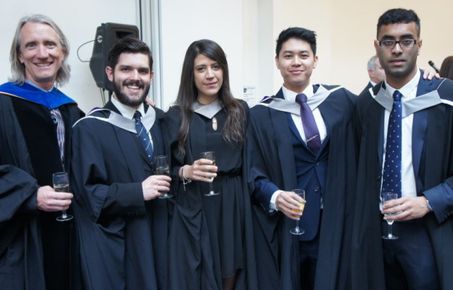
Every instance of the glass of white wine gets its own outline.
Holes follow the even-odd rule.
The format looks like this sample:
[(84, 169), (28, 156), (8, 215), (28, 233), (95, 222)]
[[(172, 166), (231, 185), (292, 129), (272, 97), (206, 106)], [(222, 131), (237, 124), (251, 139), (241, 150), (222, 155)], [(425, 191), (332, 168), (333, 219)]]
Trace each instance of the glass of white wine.
[[(158, 175), (165, 175), (169, 176), (170, 174), (168, 159), (166, 155), (160, 155), (155, 157), (155, 174)], [(173, 197), (173, 195), (167, 192), (162, 194), (158, 197), (161, 199), (168, 199)]]
[[(388, 240), (393, 240), (398, 239), (398, 236), (394, 235), (392, 231), (392, 226), (395, 220), (391, 219), (391, 216), (397, 214), (398, 213), (393, 213), (389, 214), (384, 214), (384, 219), (386, 220), (388, 227), (387, 235), (383, 235), (382, 238)], [(384, 204), (388, 201), (399, 198), (397, 193), (389, 192), (383, 192), (381, 196), (381, 211), (382, 211)]]
[[(57, 172), (52, 174), (53, 187), (56, 192), (69, 192), (69, 178), (67, 173), (65, 172)], [(72, 215), (68, 214), (66, 210), (63, 210), (60, 215), (56, 218), (57, 221), (62, 222), (68, 221), (73, 219)]]
[[(201, 153), (200, 157), (206, 159), (213, 161), (212, 165), (215, 165), (215, 152), (211, 151), (207, 151)], [(206, 195), (204, 196), (213, 196), (218, 195), (221, 193), (215, 191), (213, 185), (214, 178), (212, 178), (209, 182), (209, 192), (204, 194)]]
[[(305, 190), (301, 189), (294, 189), (293, 192), (300, 196), (303, 200), (304, 201), (299, 204), (299, 210), (298, 208), (297, 213), (303, 213), (305, 206), (306, 202), (305, 195)], [(301, 219), (297, 219), (296, 221), (296, 225), (294, 228), (290, 229), (290, 233), (294, 235), (302, 235), (305, 233), (304, 229), (301, 228), (299, 224), (300, 220)]]

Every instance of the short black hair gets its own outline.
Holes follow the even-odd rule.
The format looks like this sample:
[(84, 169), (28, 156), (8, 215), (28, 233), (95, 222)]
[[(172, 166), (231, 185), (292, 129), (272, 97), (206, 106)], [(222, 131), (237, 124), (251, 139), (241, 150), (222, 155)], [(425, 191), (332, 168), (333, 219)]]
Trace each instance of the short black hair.
[(316, 33), (313, 31), (300, 27), (291, 27), (284, 30), (280, 33), (278, 38), (276, 42), (276, 57), (278, 57), (279, 53), (281, 50), (283, 43), (292, 38), (294, 38), (302, 40), (308, 42), (315, 56), (316, 54)]
[(149, 66), (152, 72), (153, 59), (150, 50), (147, 44), (140, 40), (136, 38), (130, 37), (126, 37), (121, 39), (113, 46), (109, 52), (108, 57), (108, 66), (110, 66), (113, 70), (118, 62), (119, 56), (123, 53), (141, 53), (147, 55), (149, 59)]
[(388, 10), (383, 14), (379, 17), (377, 27), (377, 35), (378, 37), (380, 27), (384, 25), (403, 23), (408, 23), (415, 22), (417, 29), (417, 36), (420, 36), (420, 20), (417, 14), (413, 10), (400, 8), (397, 8)]

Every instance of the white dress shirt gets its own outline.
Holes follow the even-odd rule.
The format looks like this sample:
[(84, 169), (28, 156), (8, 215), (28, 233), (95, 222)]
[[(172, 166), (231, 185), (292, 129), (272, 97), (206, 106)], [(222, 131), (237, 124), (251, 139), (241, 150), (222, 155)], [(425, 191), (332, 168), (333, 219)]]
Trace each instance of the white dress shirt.
[[(319, 132), (321, 143), (325, 140), (326, 136), (327, 136), (326, 127), (319, 108), (314, 109), (312, 112)], [(303, 141), (306, 142), (306, 139), (300, 115), (291, 114), (292, 119)], [(292, 91), (288, 89), (283, 86), (282, 89), (283, 95), (286, 100), (290, 100), (296, 102), (296, 97), (298, 93)], [(311, 84), (302, 92), (307, 96), (307, 100), (311, 98), (314, 94), (313, 90), (313, 86)]]
[[(125, 105), (118, 100), (114, 95), (111, 99), (111, 100), (113, 104), (118, 110), (122, 116), (128, 119), (130, 119), (135, 121), (134, 116), (135, 112), (138, 111), (141, 113), (141, 117), (145, 115), (144, 106), (142, 102), (139, 107), (136, 109), (129, 106)], [(149, 131), (148, 134), (151, 144), (154, 145), (153, 142), (152, 136)]]
[[(413, 197), (417, 196), (415, 176), (414, 172), (412, 156), (412, 140), (413, 114), (402, 118), (402, 131), (401, 176), (402, 180), (401, 189), (402, 197), (408, 196)], [(411, 99), (416, 97), (418, 83), (420, 78), (420, 72), (418, 69), (416, 75), (408, 83), (398, 90), (402, 95), (401, 102), (404, 103)], [(390, 115), (389, 111), (385, 110), (384, 123), (384, 146), (382, 162), (382, 175), (384, 170), (385, 158), (385, 153), (387, 134), (388, 124)], [(396, 89), (392, 87), (386, 82), (386, 91), (388, 92), (387, 96), (393, 100), (393, 94)], [(382, 187), (382, 179), (381, 181), (381, 189)]]
[[(312, 111), (319, 132), (321, 143), (324, 141), (327, 135), (327, 130), (319, 108), (317, 108)], [(306, 139), (302, 123), (301, 116), (293, 114), (291, 114), (292, 119), (303, 141), (306, 142)], [(298, 93), (290, 90), (283, 86), (282, 85), (282, 90), (284, 99), (289, 100), (296, 102), (296, 97)], [(276, 200), (281, 190), (276, 190), (272, 195), (270, 202), (270, 209), (277, 210), (276, 204)], [(307, 100), (314, 95), (313, 87), (310, 83), (303, 92), (307, 96)]]

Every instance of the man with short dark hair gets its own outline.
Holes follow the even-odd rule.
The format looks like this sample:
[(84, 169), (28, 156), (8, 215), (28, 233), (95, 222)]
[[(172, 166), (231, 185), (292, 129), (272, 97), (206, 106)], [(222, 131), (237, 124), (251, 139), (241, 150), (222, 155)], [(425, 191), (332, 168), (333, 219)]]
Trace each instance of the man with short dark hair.
[(83, 276), (87, 289), (166, 289), (166, 258), (167, 221), (166, 200), (156, 198), (169, 191), (171, 178), (165, 175), (154, 175), (155, 168), (154, 157), (165, 154), (165, 148), (160, 128), (160, 122), (164, 112), (145, 103), (153, 74), (151, 53), (147, 45), (138, 39), (124, 38), (110, 50), (106, 73), (114, 88), (112, 99), (101, 109), (94, 110), (74, 126), (73, 145), (73, 178), (74, 192), (78, 197), (74, 205), (80, 242)]
[(79, 278), (74, 278), (79, 270), (73, 265), (78, 258), (72, 253), (76, 246), (73, 221), (59, 222), (55, 219), (61, 210), (67, 210), (71, 204), (73, 195), (69, 192), (56, 192), (52, 186), (52, 173), (70, 170), (70, 151), (72, 124), (83, 115), (76, 103), (57, 88), (69, 79), (69, 68), (67, 61), (69, 46), (65, 36), (55, 23), (45, 15), (30, 15), (22, 18), (18, 24), (11, 48), (10, 61), (13, 76), (11, 82), (0, 85), (0, 253), (0, 288), (15, 290), (29, 289), (40, 290), (61, 290), (77, 288)]
[[(357, 105), (357, 124), (361, 139), (357, 192), (355, 205), (352, 259), (352, 289), (418, 289), (452, 289), (453, 279), (451, 272), (453, 268), (453, 220), (452, 216), (453, 196), (453, 82), (443, 79), (426, 80), (421, 77), (422, 73), (417, 67), (417, 57), (423, 44), (420, 35), (420, 21), (415, 11), (403, 9), (392, 9), (385, 12), (378, 20), (377, 35), (374, 45), (381, 64), (386, 74), (386, 81), (374, 87), (373, 91), (360, 98)], [(387, 202), (383, 199), (387, 193), (394, 193), (397, 197)], [(394, 221), (392, 233), (387, 234), (389, 227), (384, 219)]]
[[(356, 96), (342, 87), (310, 83), (311, 75), (317, 64), (316, 45), (316, 36), (314, 32), (304, 28), (294, 27), (282, 31), (277, 39), (275, 62), (283, 78), (283, 85), (280, 91), (274, 96), (263, 99), (262, 103), (252, 108), (250, 117), (251, 129), (248, 140), (248, 151), (250, 165), (250, 185), (256, 205), (254, 209), (256, 221), (255, 226), (256, 252), (260, 289), (323, 289), (342, 289), (348, 268), (348, 240), (347, 227), (349, 193), (353, 193), (355, 170), (355, 147), (351, 123), (354, 104)], [(291, 236), (290, 230), (299, 219), (303, 234)], [(302, 212), (304, 200), (293, 191), (298, 188), (305, 190), (305, 207)]]

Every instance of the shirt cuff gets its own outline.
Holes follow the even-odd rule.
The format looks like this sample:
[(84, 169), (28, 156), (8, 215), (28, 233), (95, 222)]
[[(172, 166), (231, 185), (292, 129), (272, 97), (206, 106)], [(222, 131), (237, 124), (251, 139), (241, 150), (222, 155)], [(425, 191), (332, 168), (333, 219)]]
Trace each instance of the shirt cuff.
[(272, 212), (274, 211), (278, 211), (278, 209), (276, 205), (276, 200), (278, 196), (282, 191), (280, 190), (278, 190), (276, 191), (272, 194), (269, 207)]
[(425, 196), (424, 196), (426, 200), (426, 204), (428, 209), (429, 209), (430, 212), (433, 211), (433, 210), (427, 197)]

